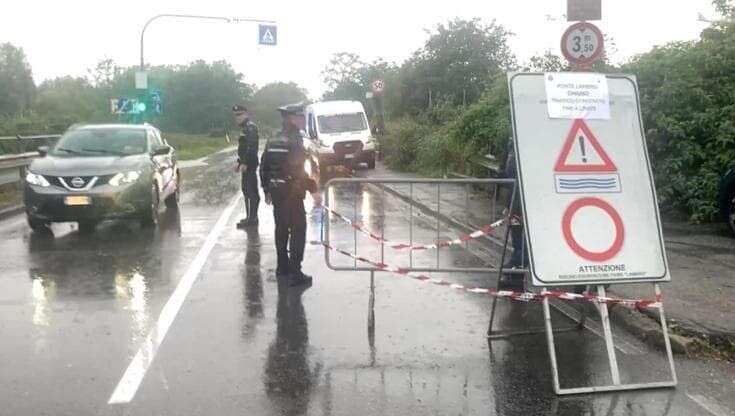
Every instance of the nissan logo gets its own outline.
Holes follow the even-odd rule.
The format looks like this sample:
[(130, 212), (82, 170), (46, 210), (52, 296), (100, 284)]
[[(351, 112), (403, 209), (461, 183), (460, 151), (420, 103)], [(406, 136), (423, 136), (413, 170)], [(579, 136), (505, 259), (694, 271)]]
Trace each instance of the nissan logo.
[(72, 186), (76, 188), (80, 188), (84, 186), (85, 185), (85, 181), (82, 178), (78, 177), (74, 177), (70, 182)]

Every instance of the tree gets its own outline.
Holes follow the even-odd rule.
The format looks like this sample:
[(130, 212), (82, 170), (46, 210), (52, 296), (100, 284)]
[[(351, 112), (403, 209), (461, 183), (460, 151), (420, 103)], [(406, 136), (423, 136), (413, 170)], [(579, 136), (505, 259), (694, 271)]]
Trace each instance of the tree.
[(330, 89), (334, 90), (345, 84), (359, 82), (359, 72), (365, 65), (357, 54), (346, 52), (340, 52), (334, 54), (325, 68), (322, 72), (322, 77), (323, 81)]
[(507, 44), (507, 40), (511, 33), (494, 21), (489, 24), (484, 24), (478, 19), (465, 20), (457, 19), (446, 24), (439, 24), (430, 35), (423, 48), (415, 52), (402, 68), (402, 73), (405, 102), (404, 107), (419, 109), (424, 109), (439, 99), (448, 100), (456, 104), (468, 104), (476, 101), (488, 87), (494, 78), (515, 65), (515, 58)]
[(280, 130), (281, 126), (281, 118), (276, 108), (286, 104), (299, 102), (307, 100), (306, 91), (295, 83), (291, 82), (287, 83), (279, 82), (268, 84), (257, 90), (253, 96), (252, 103), (251, 113), (261, 129), (265, 133), (270, 133)]
[(724, 16), (732, 16), (735, 9), (735, 5), (733, 7), (732, 0), (712, 0), (712, 4), (713, 4), (716, 10)]
[(66, 76), (43, 82), (38, 88), (36, 103), (33, 109), (41, 114), (75, 119), (76, 122), (88, 122), (95, 120), (95, 115), (100, 116), (106, 115), (109, 106), (103, 96), (84, 78), (77, 78)]
[[(187, 65), (160, 69), (151, 72), (149, 83), (161, 89), (164, 112), (160, 119), (160, 125), (165, 129), (195, 133), (203, 133), (222, 130), (232, 122), (231, 106), (240, 103), (248, 103), (252, 97), (253, 87), (243, 81), (243, 75), (234, 71), (230, 64), (225, 61), (217, 61), (210, 64), (200, 60)], [(130, 81), (129, 85), (133, 85), (132, 80), (135, 69), (131, 68), (124, 74)], [(165, 79), (157, 79), (157, 75)]]
[(13, 115), (26, 110), (31, 107), (35, 92), (35, 85), (32, 76), (31, 68), (22, 49), (16, 47), (9, 43), (4, 43), (0, 45), (0, 114), (9, 115)]
[(98, 61), (95, 67), (87, 70), (92, 85), (98, 88), (105, 88), (110, 87), (114, 80), (123, 72), (123, 68), (119, 67), (112, 59), (108, 58)]

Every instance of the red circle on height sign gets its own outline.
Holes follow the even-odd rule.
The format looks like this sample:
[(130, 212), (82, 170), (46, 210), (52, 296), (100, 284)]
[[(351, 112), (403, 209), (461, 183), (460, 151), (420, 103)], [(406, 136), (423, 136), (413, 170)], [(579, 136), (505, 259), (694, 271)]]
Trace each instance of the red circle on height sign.
[[(572, 64), (582, 66), (587, 66), (599, 59), (603, 52), (604, 48), (604, 38), (602, 33), (598, 27), (588, 22), (579, 22), (570, 26), (563, 34), (561, 40), (561, 51), (565, 58)], [(575, 56), (575, 51), (570, 51), (568, 45), (568, 38), (576, 31), (584, 32), (589, 30), (595, 36), (597, 43), (597, 47), (587, 57), (583, 54), (580, 56)]]
[[(611, 205), (602, 199), (591, 197), (586, 197), (575, 200), (569, 205), (564, 213), (562, 221), (562, 231), (568, 245), (579, 256), (587, 260), (598, 262), (604, 262), (614, 257), (621, 249), (623, 245), (625, 234), (624, 226), (621, 217)], [(615, 227), (615, 238), (612, 244), (608, 249), (601, 252), (592, 252), (582, 247), (575, 239), (571, 229), (572, 219), (578, 210), (588, 206), (596, 207), (603, 210), (610, 216), (614, 223)]]

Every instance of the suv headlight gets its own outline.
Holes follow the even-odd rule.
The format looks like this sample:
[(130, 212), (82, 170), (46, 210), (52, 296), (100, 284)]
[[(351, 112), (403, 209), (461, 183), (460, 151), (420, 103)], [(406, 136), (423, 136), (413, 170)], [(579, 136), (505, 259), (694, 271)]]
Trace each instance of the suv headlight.
[(108, 183), (113, 186), (119, 186), (122, 184), (128, 184), (132, 183), (136, 181), (140, 178), (140, 172), (136, 171), (131, 171), (127, 172), (122, 172), (115, 175), (110, 179)]
[(30, 184), (32, 185), (44, 187), (49, 187), (50, 183), (41, 175), (33, 173), (29, 171), (26, 176), (25, 181)]

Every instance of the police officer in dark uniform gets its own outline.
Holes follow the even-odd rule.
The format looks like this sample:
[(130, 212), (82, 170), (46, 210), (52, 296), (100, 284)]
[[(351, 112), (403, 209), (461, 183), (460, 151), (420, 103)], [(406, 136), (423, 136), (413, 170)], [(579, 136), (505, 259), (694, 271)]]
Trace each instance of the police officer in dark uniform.
[(292, 286), (312, 283), (312, 278), (302, 272), (301, 267), (305, 248), (306, 226), (306, 217), (303, 201), (307, 190), (311, 193), (316, 207), (322, 204), (317, 184), (305, 171), (306, 156), (301, 129), (303, 118), (303, 104), (293, 104), (278, 108), (283, 118), (283, 130), (279, 137), (268, 141), (261, 160), (261, 183), (264, 191), (266, 203), (274, 205), (275, 241), (277, 253), (277, 265), (276, 274), (279, 279), (289, 279)]
[(237, 171), (242, 173), (242, 191), (244, 196), (246, 212), (246, 218), (241, 220), (236, 227), (240, 229), (258, 225), (258, 208), (260, 200), (257, 179), (259, 136), (257, 126), (249, 119), (249, 115), (246, 108), (240, 105), (235, 105), (232, 109), (236, 122), (242, 129), (238, 143), (238, 152)]
[[(503, 267), (503, 269), (509, 269), (524, 268), (528, 266), (527, 251), (524, 235), (524, 229), (522, 219), (522, 215), (520, 206), (521, 202), (518, 188), (516, 186), (516, 192), (513, 205), (510, 210), (510, 233), (513, 251), (509, 260)], [(512, 140), (510, 140), (507, 147), (507, 155), (504, 170), (504, 176), (507, 178), (516, 179), (517, 175), (514, 146)], [(523, 275), (506, 273), (501, 276), (500, 287), (502, 289), (510, 290), (523, 288)]]

